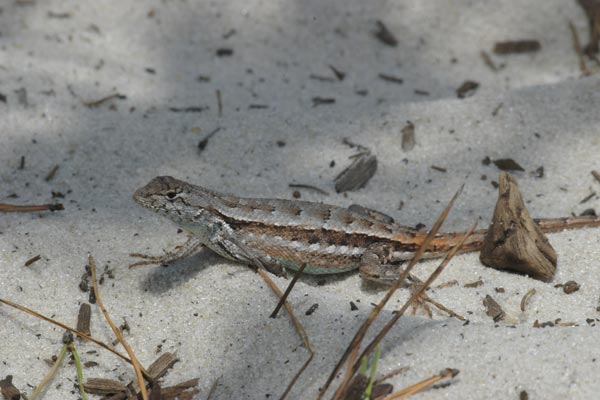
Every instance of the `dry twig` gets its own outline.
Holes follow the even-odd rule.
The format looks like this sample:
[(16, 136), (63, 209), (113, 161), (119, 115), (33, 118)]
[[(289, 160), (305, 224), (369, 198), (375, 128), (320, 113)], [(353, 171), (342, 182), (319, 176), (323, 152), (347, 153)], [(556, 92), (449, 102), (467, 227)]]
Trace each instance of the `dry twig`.
[(129, 355), (140, 387), (140, 391), (143, 399), (148, 400), (148, 395), (144, 381), (144, 375), (151, 380), (153, 380), (146, 371), (142, 372), (143, 368), (140, 364), (131, 348), (126, 341), (118, 328), (114, 324), (103, 304), (103, 303), (100, 297), (96, 279), (95, 262), (93, 256), (89, 255), (89, 262), (94, 292), (98, 306), (100, 307), (107, 322)]

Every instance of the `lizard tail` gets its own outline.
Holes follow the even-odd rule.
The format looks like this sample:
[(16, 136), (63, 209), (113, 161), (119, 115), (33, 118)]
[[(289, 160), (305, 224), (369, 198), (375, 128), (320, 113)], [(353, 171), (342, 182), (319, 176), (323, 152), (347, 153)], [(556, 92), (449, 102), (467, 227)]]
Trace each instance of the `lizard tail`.
[[(577, 216), (575, 217), (534, 219), (534, 221), (540, 228), (542, 232), (547, 233), (559, 232), (564, 230), (591, 227), (600, 227), (600, 216)], [(442, 253), (446, 249), (457, 245), (465, 234), (453, 233), (442, 233), (439, 238), (435, 238), (432, 243), (432, 255), (438, 252)], [(487, 229), (475, 230), (465, 242), (458, 253), (472, 252), (481, 250), (487, 233)]]

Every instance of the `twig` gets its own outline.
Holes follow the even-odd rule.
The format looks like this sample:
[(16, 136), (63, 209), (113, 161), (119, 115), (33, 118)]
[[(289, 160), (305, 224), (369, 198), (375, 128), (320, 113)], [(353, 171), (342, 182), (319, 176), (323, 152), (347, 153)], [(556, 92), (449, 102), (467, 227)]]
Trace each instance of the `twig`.
[(57, 172), (59, 168), (59, 165), (55, 165), (49, 172), (45, 178), (45, 181), (49, 182), (49, 181), (53, 179)]
[[(118, 328), (114, 324), (103, 304), (103, 303), (100, 297), (96, 279), (95, 262), (93, 256), (89, 255), (89, 262), (92, 282), (93, 284), (93, 288), (97, 303), (111, 328), (129, 355), (140, 386), (140, 390), (143, 400), (148, 400), (148, 396), (142, 372), (143, 368), (142, 368), (133, 351), (126, 341)], [(152, 379), (145, 370), (144, 373), (149, 380), (153, 380)]]
[(591, 72), (587, 67), (585, 62), (583, 49), (582, 49), (578, 34), (574, 25), (571, 20), (569, 23), (569, 27), (571, 31), (573, 40), (573, 45), (578, 57), (580, 70), (584, 76), (591, 75)]
[(270, 316), (270, 318), (275, 318), (283, 305), (287, 300), (287, 298), (291, 292), (297, 281), (302, 274), (307, 264), (303, 263), (296, 273), (286, 289), (284, 293), (280, 298), (279, 302)]
[(452, 378), (456, 376), (460, 371), (456, 369), (447, 368), (438, 374), (417, 383), (411, 386), (394, 393), (384, 399), (385, 400), (396, 400), (405, 398), (418, 392), (423, 390), (437, 382), (443, 379), (448, 378)]
[[(380, 302), (371, 312), (366, 320), (357, 332), (344, 353), (330, 374), (326, 382), (323, 386), (317, 399), (321, 399), (344, 364), (355, 347), (360, 345), (370, 326), (381, 310), (406, 279), (413, 268), (426, 250), (447, 216), (456, 199), (462, 190), (462, 186), (453, 197), (432, 228), (406, 268), (402, 273), (396, 283), (393, 285)], [(338, 395), (342, 395), (340, 391)]]
[(90, 108), (93, 108), (98, 106), (105, 102), (114, 98), (122, 99), (126, 99), (126, 96), (118, 93), (114, 93), (114, 94), (109, 95), (94, 101), (83, 102), (83, 105)]
[(55, 211), (64, 210), (64, 206), (60, 203), (56, 204), (32, 205), (15, 205), (3, 203), (0, 203), (0, 212), (25, 212), (48, 211)]
[(216, 391), (216, 388), (222, 376), (221, 376), (215, 380), (211, 386), (207, 397), (206, 400), (211, 400), (212, 398), (212, 397)]
[(221, 91), (217, 89), (215, 93), (216, 93), (218, 113), (218, 116), (221, 117), (222, 115), (223, 107), (222, 102), (222, 98)]
[(525, 312), (525, 308), (527, 303), (532, 296), (535, 295), (536, 291), (535, 288), (533, 288), (529, 290), (523, 297), (520, 304), (520, 308), (522, 312)]
[[(310, 355), (309, 357), (290, 382), (280, 398), (282, 400), (287, 396), (296, 382), (312, 360), (315, 354), (313, 350), (307, 335), (303, 327), (297, 318), (288, 302), (286, 301), (284, 305), (288, 314), (291, 318), (292, 322), (296, 329)], [(268, 275), (268, 274), (261, 269), (257, 271), (277, 296), (277, 297), (281, 298), (283, 294), (279, 288), (275, 284)]]
[(401, 367), (386, 374), (382, 376), (381, 376), (375, 380), (374, 384), (377, 385), (381, 383), (390, 378), (405, 372), (409, 370), (411, 368), (407, 367)]

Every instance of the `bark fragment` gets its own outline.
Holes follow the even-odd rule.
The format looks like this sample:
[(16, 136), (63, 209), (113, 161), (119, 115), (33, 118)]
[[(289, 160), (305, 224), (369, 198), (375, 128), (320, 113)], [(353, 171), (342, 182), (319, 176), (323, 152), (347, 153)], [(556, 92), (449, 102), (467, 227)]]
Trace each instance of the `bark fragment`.
[(487, 266), (502, 270), (509, 270), (527, 274), (533, 278), (545, 281), (551, 281), (556, 270), (557, 260), (557, 255), (547, 239), (538, 226), (531, 218), (524, 204), (516, 182), (513, 177), (505, 172), (501, 172), (499, 182), (499, 196), (491, 225), (488, 230), (480, 256), (481, 262)]

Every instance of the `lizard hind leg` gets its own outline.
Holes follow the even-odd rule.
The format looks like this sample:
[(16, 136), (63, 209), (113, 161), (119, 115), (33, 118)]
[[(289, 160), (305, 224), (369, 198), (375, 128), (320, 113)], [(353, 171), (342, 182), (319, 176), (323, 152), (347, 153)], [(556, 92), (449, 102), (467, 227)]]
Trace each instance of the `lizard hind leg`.
[[(359, 269), (360, 276), (363, 281), (378, 286), (389, 287), (395, 284), (404, 270), (402, 269), (401, 262), (393, 262), (387, 249), (381, 248), (371, 249), (365, 253), (361, 259), (361, 265)], [(429, 303), (441, 311), (461, 320), (465, 320), (465, 318), (431, 298), (423, 292), (412, 305), (412, 314), (414, 315), (419, 308), (422, 308), (431, 319), (432, 314)], [(409, 274), (406, 282), (402, 285), (408, 288), (412, 294), (422, 286), (423, 282), (416, 276)]]

